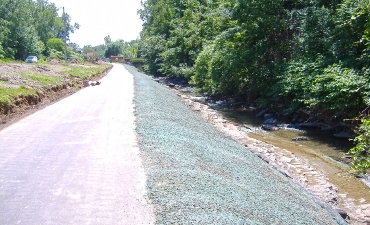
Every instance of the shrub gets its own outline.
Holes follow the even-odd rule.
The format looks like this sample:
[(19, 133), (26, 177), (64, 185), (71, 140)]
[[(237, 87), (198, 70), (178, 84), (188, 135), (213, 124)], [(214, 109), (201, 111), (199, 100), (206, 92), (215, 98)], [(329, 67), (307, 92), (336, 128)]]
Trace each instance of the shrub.
[(299, 110), (301, 108), (307, 108), (312, 111), (326, 113), (333, 116), (348, 116), (353, 117), (366, 106), (365, 100), (367, 96), (370, 96), (370, 82), (367, 70), (359, 71), (354, 69), (342, 67), (341, 65), (335, 64), (323, 67), (319, 59), (315, 62), (310, 62), (305, 60), (293, 61), (289, 63), (285, 71), (284, 75), (280, 76), (280, 81), (273, 88), (275, 94), (281, 96), (291, 112)]
[(358, 174), (360, 173), (364, 173), (365, 174), (370, 167), (370, 116), (369, 118), (368, 116), (361, 119), (361, 126), (360, 124), (359, 131), (360, 135), (355, 138), (354, 140), (356, 144), (356, 146), (350, 149), (349, 153), (347, 154), (351, 154), (353, 159), (352, 172), (354, 172)]
[(64, 50), (64, 41), (58, 38), (52, 38), (47, 41), (47, 46), (49, 50), (52, 50), (53, 49), (57, 51), (63, 52)]

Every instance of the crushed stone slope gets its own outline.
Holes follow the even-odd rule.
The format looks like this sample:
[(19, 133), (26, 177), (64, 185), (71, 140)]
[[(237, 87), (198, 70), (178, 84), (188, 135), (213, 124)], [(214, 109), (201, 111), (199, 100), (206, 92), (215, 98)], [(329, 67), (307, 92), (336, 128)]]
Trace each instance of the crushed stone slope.
[(125, 66), (134, 76), (135, 84), (135, 103), (136, 126), (139, 138), (140, 153), (142, 157), (147, 178), (148, 197), (156, 210), (156, 224), (347, 224), (338, 214), (306, 192), (298, 185), (233, 140), (225, 136), (214, 127), (188, 108), (175, 93), (153, 81), (149, 76), (138, 72), (132, 66)]

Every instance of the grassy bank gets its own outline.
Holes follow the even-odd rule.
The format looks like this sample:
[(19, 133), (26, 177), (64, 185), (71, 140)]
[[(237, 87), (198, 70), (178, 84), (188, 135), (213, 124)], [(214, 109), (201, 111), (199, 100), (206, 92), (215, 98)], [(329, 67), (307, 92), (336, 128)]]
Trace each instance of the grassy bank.
[[(0, 62), (0, 113), (3, 114), (11, 113), (11, 109), (23, 103), (32, 104), (37, 104), (37, 102), (42, 100), (43, 97), (47, 97), (47, 91), (50, 90), (57, 92), (63, 89), (81, 88), (83, 80), (91, 80), (95, 77), (112, 67), (112, 65), (104, 63), (100, 64), (85, 63), (83, 64), (67, 64), (53, 61), (55, 62), (50, 62), (34, 64), (28, 64), (21, 62)], [(34, 98), (38, 98), (35, 102)], [(26, 101), (22, 101), (22, 99), (26, 99)]]

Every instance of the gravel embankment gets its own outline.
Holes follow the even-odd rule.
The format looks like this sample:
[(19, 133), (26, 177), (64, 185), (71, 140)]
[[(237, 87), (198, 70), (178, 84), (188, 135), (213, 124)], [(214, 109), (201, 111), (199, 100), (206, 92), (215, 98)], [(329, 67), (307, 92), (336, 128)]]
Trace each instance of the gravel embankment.
[(271, 166), (231, 139), (225, 136), (214, 127), (188, 108), (175, 93), (153, 81), (150, 77), (138, 72), (133, 67), (125, 66), (134, 75), (135, 83), (135, 100), (134, 98), (137, 131), (139, 136), (140, 153), (142, 157), (147, 179), (148, 196), (156, 211), (156, 224), (347, 224), (334, 211), (319, 202), (290, 179), (281, 174)]

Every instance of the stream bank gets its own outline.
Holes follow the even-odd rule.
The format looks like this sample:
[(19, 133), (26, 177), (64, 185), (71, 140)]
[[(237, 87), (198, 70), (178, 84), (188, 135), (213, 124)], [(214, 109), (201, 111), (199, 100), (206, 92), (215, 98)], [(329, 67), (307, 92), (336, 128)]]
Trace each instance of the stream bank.
[[(299, 134), (299, 130), (286, 132), (288, 138), (279, 138), (279, 136), (272, 134), (276, 131), (267, 132), (260, 129), (252, 124), (242, 122), (229, 112), (223, 112), (215, 107), (211, 107), (204, 102), (204, 97), (193, 97), (188, 91), (186, 86), (167, 82), (162, 79), (153, 79), (167, 86), (176, 92), (188, 107), (197, 112), (204, 119), (215, 126), (219, 130), (245, 147), (266, 162), (272, 165), (279, 171), (292, 179), (321, 200), (321, 201), (329, 204), (344, 216), (350, 224), (370, 224), (370, 188), (363, 182), (349, 173), (349, 166), (340, 161), (342, 152), (337, 153), (332, 157), (325, 152), (332, 147), (324, 148), (324, 144), (317, 142), (312, 142), (311, 138), (304, 141), (307, 143), (315, 143), (308, 147), (304, 142), (298, 141), (292, 141), (291, 137), (307, 137), (306, 133)], [(323, 148), (324, 152), (316, 151)], [(241, 112), (243, 115), (247, 112)], [(336, 150), (329, 150), (332, 152)]]

